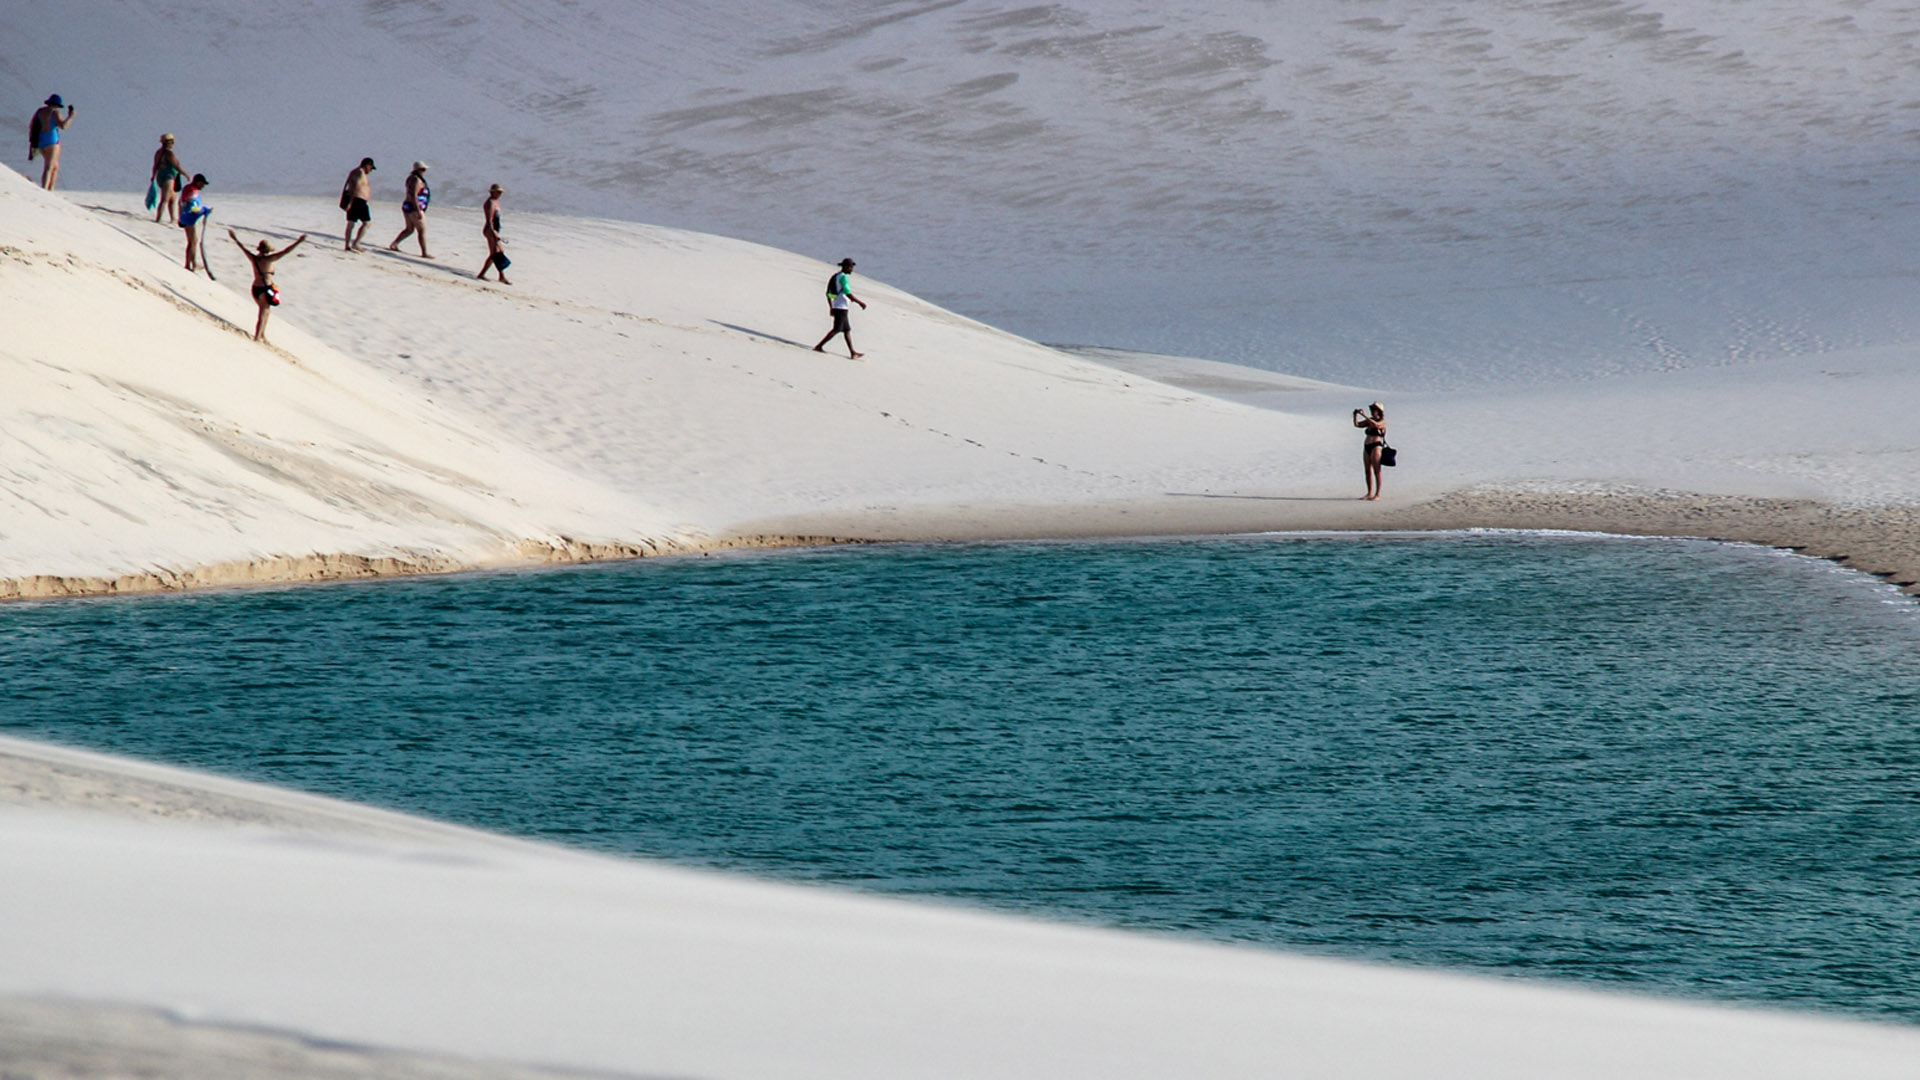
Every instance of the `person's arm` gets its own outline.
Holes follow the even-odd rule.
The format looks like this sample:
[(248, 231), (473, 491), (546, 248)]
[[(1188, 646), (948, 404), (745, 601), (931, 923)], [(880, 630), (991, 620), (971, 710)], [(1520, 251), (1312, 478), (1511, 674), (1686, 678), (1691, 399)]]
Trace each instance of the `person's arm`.
[(226, 230), (229, 236), (240, 250), (251, 258), (253, 253), (248, 250), (243, 242), (238, 237), (231, 227)]
[(70, 104), (67, 108), (67, 113), (64, 119), (57, 119), (57, 126), (63, 129), (69, 125), (74, 117), (76, 107)]
[(297, 239), (285, 248), (274, 254), (271, 258), (276, 260), (288, 254), (308, 239), (307, 234), (301, 234)]

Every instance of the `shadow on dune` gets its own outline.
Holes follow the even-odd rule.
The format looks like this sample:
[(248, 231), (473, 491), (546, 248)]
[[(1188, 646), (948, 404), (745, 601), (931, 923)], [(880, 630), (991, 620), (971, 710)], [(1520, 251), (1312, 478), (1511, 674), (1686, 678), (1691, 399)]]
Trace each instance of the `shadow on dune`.
[(800, 348), (810, 348), (803, 343), (749, 328), (714, 320), (708, 320), (714, 324), (726, 329), (741, 333), (757, 338)]
[(1230, 494), (1217, 493), (1167, 492), (1166, 497), (1182, 497), (1231, 500), (1262, 501), (1357, 502), (1359, 497), (1320, 497)]

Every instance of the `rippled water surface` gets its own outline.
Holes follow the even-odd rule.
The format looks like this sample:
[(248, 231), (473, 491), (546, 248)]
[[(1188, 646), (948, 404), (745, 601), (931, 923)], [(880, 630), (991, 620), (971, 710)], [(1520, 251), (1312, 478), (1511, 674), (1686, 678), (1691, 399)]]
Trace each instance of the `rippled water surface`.
[(290, 590), (9, 606), (0, 610), (0, 730), (190, 765), (571, 844), (898, 893), (931, 894), (1049, 915), (1341, 954), (1639, 985), (1674, 992), (1920, 1019), (1920, 618), (1886, 587), (1809, 560), (1709, 543), (1504, 536), (962, 546), (792, 552)]

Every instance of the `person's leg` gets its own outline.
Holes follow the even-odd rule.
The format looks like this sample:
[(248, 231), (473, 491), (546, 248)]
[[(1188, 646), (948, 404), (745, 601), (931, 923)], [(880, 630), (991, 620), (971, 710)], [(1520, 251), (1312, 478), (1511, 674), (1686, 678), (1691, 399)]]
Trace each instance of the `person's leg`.
[(353, 246), (352, 240), (355, 222), (350, 216), (346, 222), (345, 229), (343, 235), (343, 251), (351, 251)]
[(255, 333), (253, 340), (262, 341), (270, 310), (270, 305), (267, 295), (263, 294), (255, 297), (258, 313)]
[(59, 166), (60, 145), (56, 143), (40, 151), (43, 163), (43, 172), (41, 180), (42, 189), (52, 191), (58, 176)]
[(192, 271), (196, 269), (195, 255), (196, 243), (196, 230), (189, 228), (182, 229), (185, 235), (185, 250), (184, 265), (185, 269)]
[(843, 332), (843, 334), (851, 359), (860, 359), (864, 354), (859, 352), (855, 349), (851, 334), (851, 329), (849, 325)]
[(404, 228), (394, 239), (390, 244), (388, 250), (393, 251), (397, 251), (400, 243), (415, 231), (410, 214), (406, 219), (406, 223)]
[(1363, 478), (1367, 489), (1363, 499), (1371, 500), (1374, 494), (1373, 479), (1373, 452), (1371, 447), (1364, 447), (1363, 452)]
[(413, 226), (420, 248), (420, 253), (423, 258), (432, 258), (428, 250), (426, 229), (424, 213), (417, 215)]

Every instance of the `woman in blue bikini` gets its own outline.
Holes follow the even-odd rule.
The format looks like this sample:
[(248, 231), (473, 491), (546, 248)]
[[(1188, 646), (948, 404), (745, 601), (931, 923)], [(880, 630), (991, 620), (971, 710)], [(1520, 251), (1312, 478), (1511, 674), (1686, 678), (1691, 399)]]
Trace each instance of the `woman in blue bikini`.
[(36, 154), (43, 160), (43, 172), (40, 184), (43, 189), (52, 190), (57, 182), (60, 165), (60, 133), (73, 121), (75, 106), (65, 105), (66, 115), (61, 118), (59, 110), (64, 104), (59, 93), (50, 96), (34, 115), (30, 123), (30, 161)]
[(421, 257), (430, 258), (427, 246), (424, 217), (431, 195), (425, 176), (428, 166), (425, 162), (415, 161), (406, 182), (405, 197), (400, 205), (407, 225), (389, 246), (389, 251), (397, 251), (401, 242), (410, 235), (417, 234)]

